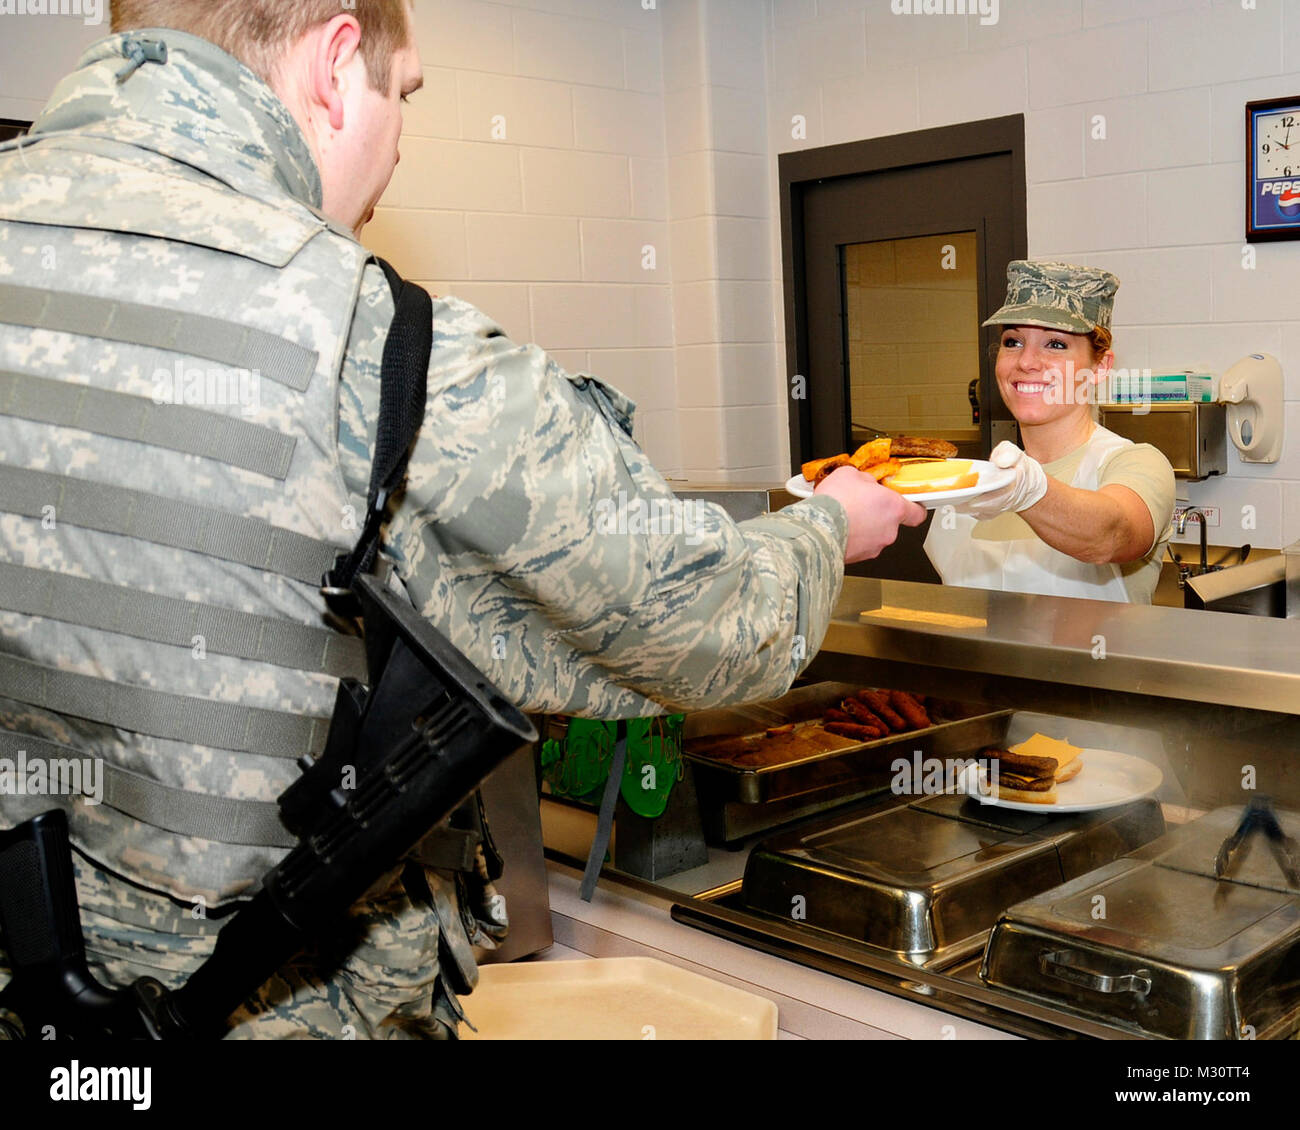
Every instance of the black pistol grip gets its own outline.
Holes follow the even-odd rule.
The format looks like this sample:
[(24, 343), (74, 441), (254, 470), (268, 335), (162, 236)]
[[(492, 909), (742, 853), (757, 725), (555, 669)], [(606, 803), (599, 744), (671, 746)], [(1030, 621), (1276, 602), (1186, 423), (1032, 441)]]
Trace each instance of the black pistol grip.
[(0, 835), (0, 933), (15, 976), (26, 969), (54, 971), (85, 960), (66, 813), (55, 808)]

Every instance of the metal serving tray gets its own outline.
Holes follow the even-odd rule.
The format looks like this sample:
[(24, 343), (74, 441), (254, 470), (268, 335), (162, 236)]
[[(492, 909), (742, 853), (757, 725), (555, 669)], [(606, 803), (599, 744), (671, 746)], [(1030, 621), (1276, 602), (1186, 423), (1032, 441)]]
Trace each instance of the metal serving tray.
[[(745, 766), (709, 757), (700, 747), (702, 738), (760, 736), (771, 726), (817, 721), (829, 707), (862, 688), (861, 684), (825, 682), (793, 690), (783, 697), (758, 706), (716, 709), (687, 715), (682, 753), (691, 762), (699, 795), (706, 836), (712, 843), (730, 843), (825, 809), (887, 792), (893, 775), (891, 764), (898, 757), (942, 758), (969, 756), (984, 746), (1003, 742), (1013, 711), (1003, 710), (948, 719), (931, 726), (866, 742), (848, 742), (840, 748), (773, 765)], [(951, 704), (957, 712), (974, 709)]]
[[(1148, 1036), (1178, 1039), (1280, 1038), (1300, 1029), (1300, 892), (1289, 890), (1261, 838), (1249, 841), (1229, 880), (1214, 878), (1214, 858), (1220, 844), (1235, 828), (1242, 812), (1226, 807), (1177, 829), (1127, 858), (1008, 909), (994, 927), (980, 971), (982, 981), (1005, 991)], [(1300, 815), (1278, 814), (1286, 833), (1300, 836)]]
[(756, 912), (795, 922), (887, 951), (898, 961), (937, 970), (979, 952), (990, 927), (1006, 907), (1118, 857), (1161, 835), (1165, 826), (1158, 803), (1149, 799), (1116, 809), (1080, 815), (1036, 814), (985, 807), (960, 795), (942, 795), (911, 801), (904, 797), (897, 806), (825, 820), (760, 844), (750, 854), (741, 891), (741, 903)]

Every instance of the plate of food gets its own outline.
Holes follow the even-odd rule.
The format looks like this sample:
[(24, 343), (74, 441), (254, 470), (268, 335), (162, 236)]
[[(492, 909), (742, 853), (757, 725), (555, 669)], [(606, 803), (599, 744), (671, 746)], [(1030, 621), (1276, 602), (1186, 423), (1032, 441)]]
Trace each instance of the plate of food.
[(989, 747), (977, 754), (981, 764), (969, 766), (960, 787), (980, 804), (1014, 810), (1035, 812), (1082, 813), (1124, 805), (1153, 794), (1164, 780), (1160, 768), (1138, 757), (1114, 751), (1072, 746), (1068, 741), (1036, 733), (1030, 739), (1004, 749)]
[(912, 498), (928, 508), (981, 495), (1005, 487), (1014, 479), (1014, 470), (997, 467), (985, 460), (957, 459), (955, 446), (946, 441), (901, 436), (877, 438), (863, 445), (852, 454), (843, 454), (802, 464), (801, 474), (792, 477), (786, 484), (787, 491), (801, 498), (813, 497), (816, 486), (827, 476), (842, 466), (851, 466), (873, 477), (887, 487)]

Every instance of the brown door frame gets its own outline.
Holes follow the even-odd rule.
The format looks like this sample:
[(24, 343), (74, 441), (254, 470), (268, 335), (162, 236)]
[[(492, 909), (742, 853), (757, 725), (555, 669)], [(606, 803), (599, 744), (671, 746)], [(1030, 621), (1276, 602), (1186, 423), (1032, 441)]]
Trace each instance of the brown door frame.
[[(1012, 258), (1027, 258), (1027, 193), (1025, 175), (1024, 114), (1019, 114), (782, 154), (778, 156), (787, 364), (789, 374), (809, 374), (809, 362), (805, 266), (804, 195), (809, 187), (831, 179), (985, 156), (1009, 155), (1013, 169), (1010, 206), (1013, 228), (1011, 235)], [(792, 398), (789, 415), (791, 470), (820, 453), (812, 451), (812, 398)], [(982, 282), (980, 320), (991, 314)], [(986, 405), (989, 397), (989, 380), (985, 372)], [(987, 348), (982, 351), (982, 370), (986, 362)], [(994, 288), (1000, 305), (1002, 288)]]

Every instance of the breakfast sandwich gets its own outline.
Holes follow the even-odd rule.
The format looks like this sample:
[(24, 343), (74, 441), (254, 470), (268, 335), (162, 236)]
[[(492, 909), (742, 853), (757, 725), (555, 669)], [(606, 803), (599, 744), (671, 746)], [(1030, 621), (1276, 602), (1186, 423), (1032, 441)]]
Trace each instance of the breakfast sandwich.
[(1058, 799), (1057, 786), (1075, 778), (1082, 771), (1081, 748), (1036, 732), (1032, 737), (1007, 749), (988, 747), (980, 752), (978, 760), (996, 764), (996, 797), (1004, 800), (1037, 804), (1055, 804)]

